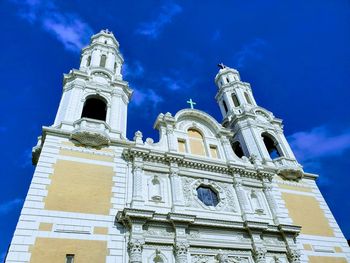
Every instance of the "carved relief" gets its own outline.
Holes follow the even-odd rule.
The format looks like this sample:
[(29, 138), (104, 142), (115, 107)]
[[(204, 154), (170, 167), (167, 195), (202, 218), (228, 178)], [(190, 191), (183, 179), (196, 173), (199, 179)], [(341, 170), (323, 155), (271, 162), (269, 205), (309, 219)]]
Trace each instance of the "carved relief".
[(157, 175), (155, 175), (149, 183), (149, 188), (151, 201), (152, 200), (157, 202), (162, 201), (162, 186), (161, 181)]
[(132, 239), (134, 240), (130, 240), (128, 244), (128, 249), (129, 253), (130, 263), (142, 263), (142, 258), (143, 242), (137, 239)]
[(188, 243), (184, 241), (179, 241), (181, 242), (176, 242), (174, 246), (174, 250), (176, 261), (176, 263), (187, 263), (187, 257), (189, 245)]

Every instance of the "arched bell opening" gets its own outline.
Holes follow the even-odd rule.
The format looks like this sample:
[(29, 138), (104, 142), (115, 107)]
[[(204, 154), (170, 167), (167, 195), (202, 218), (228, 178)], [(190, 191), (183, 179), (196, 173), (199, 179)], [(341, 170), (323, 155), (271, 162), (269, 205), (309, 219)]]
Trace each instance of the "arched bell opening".
[(283, 156), (283, 155), (276, 140), (270, 135), (266, 133), (263, 133), (262, 136), (265, 146), (268, 152), (271, 159), (275, 159), (280, 157)]
[(90, 97), (86, 99), (83, 109), (81, 117), (84, 118), (96, 119), (97, 120), (106, 121), (107, 110), (107, 106), (106, 102), (102, 97), (98, 96), (94, 97)]

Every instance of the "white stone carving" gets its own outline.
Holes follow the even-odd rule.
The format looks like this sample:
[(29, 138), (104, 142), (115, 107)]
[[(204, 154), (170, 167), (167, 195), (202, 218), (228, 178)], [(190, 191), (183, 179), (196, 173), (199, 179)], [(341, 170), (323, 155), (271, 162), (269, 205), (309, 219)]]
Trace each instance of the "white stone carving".
[(103, 121), (96, 120), (87, 118), (82, 118), (75, 122), (74, 123), (74, 129), (71, 134), (71, 138), (76, 140), (83, 145), (94, 147), (98, 147), (106, 145), (110, 143), (109, 131), (110, 129), (107, 124)]

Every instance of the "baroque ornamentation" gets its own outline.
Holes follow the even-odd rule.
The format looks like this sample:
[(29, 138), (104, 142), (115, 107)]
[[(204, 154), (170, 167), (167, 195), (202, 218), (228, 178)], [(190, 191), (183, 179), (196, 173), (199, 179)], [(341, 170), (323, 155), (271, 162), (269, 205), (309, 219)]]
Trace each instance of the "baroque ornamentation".
[(190, 178), (183, 178), (183, 189), (186, 205), (187, 206), (192, 206), (193, 202), (192, 187), (191, 188), (192, 183), (194, 180)]
[(264, 263), (266, 262), (265, 259), (267, 251), (266, 248), (262, 247), (258, 247), (254, 250), (253, 255), (254, 253), (254, 257), (257, 263)]
[(130, 263), (142, 263), (142, 258), (143, 242), (137, 239), (133, 239), (135, 240), (130, 240), (128, 244), (128, 249), (129, 253)]
[(176, 242), (174, 246), (175, 257), (176, 259), (176, 263), (186, 263), (187, 261), (187, 257), (189, 245), (186, 241), (179, 241), (181, 242)]
[(301, 254), (300, 253), (298, 250), (290, 250), (288, 254), (289, 258), (291, 263), (299, 263), (300, 261)]

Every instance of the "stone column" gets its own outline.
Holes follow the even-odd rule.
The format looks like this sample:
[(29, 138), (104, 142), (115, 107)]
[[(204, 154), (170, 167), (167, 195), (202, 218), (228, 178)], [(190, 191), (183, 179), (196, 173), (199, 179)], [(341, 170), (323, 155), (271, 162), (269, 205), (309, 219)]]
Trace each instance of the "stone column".
[(136, 239), (131, 239), (128, 244), (129, 260), (130, 263), (142, 263), (142, 254), (144, 242), (142, 240)]
[(253, 252), (254, 258), (256, 263), (266, 263), (266, 257), (267, 249), (264, 247), (260, 246), (253, 248)]
[(170, 166), (170, 182), (171, 186), (172, 204), (172, 211), (176, 211), (178, 207), (183, 205), (183, 188), (181, 184), (181, 179), (178, 174), (178, 169), (179, 171), (177, 164), (172, 163)]
[(143, 189), (142, 185), (143, 175), (143, 162), (142, 158), (138, 157), (135, 157), (133, 164), (133, 194), (132, 207), (140, 205), (143, 205), (144, 200), (143, 195)]
[(289, 249), (288, 254), (289, 262), (292, 263), (298, 263), (302, 262), (300, 260), (301, 255), (299, 250), (297, 249)]
[(112, 93), (111, 105), (109, 119), (109, 124), (111, 128), (111, 129), (120, 131), (121, 133), (120, 121), (120, 117), (122, 113), (120, 111), (120, 103), (122, 103), (121, 95), (118, 91), (114, 90)]
[(90, 65), (94, 67), (98, 67), (100, 63), (100, 59), (101, 53), (100, 55), (100, 50), (96, 50), (96, 49), (92, 51), (91, 60), (91, 61)]
[(266, 179), (264, 179), (263, 182), (263, 191), (264, 193), (270, 209), (272, 213), (275, 224), (279, 225), (280, 223), (279, 214), (279, 210), (276, 202), (272, 192), (272, 187), (273, 189), (271, 182), (270, 182)]
[(217, 259), (219, 263), (229, 263), (229, 259), (227, 254), (220, 253), (216, 256), (216, 260)]
[(233, 180), (233, 184), (235, 191), (236, 191), (238, 200), (242, 213), (243, 220), (247, 220), (250, 214), (252, 214), (251, 208), (248, 201), (245, 191), (242, 186), (242, 180), (239, 175), (235, 174)]
[(224, 136), (220, 138), (221, 144), (222, 144), (225, 155), (228, 161), (232, 161), (236, 158), (234, 158), (235, 154), (234, 154), (233, 150), (229, 141), (226, 136), (225, 138)]
[(177, 146), (175, 141), (174, 130), (172, 126), (171, 125), (167, 125), (166, 128), (166, 133), (168, 141), (168, 145), (169, 151), (177, 151)]
[(109, 52), (107, 55), (106, 64), (106, 68), (110, 70), (110, 71), (114, 71), (115, 53), (114, 55), (112, 52)]
[(174, 245), (174, 250), (176, 263), (186, 263), (188, 262), (187, 257), (188, 259), (188, 252), (189, 244), (185, 241), (176, 241)]
[(261, 228), (254, 228), (257, 226), (253, 225), (252, 227), (248, 227), (248, 230), (251, 236), (253, 252), (253, 256), (256, 263), (266, 263), (266, 256), (267, 250), (263, 243), (261, 236), (261, 235), (265, 228), (266, 229), (265, 227)]

